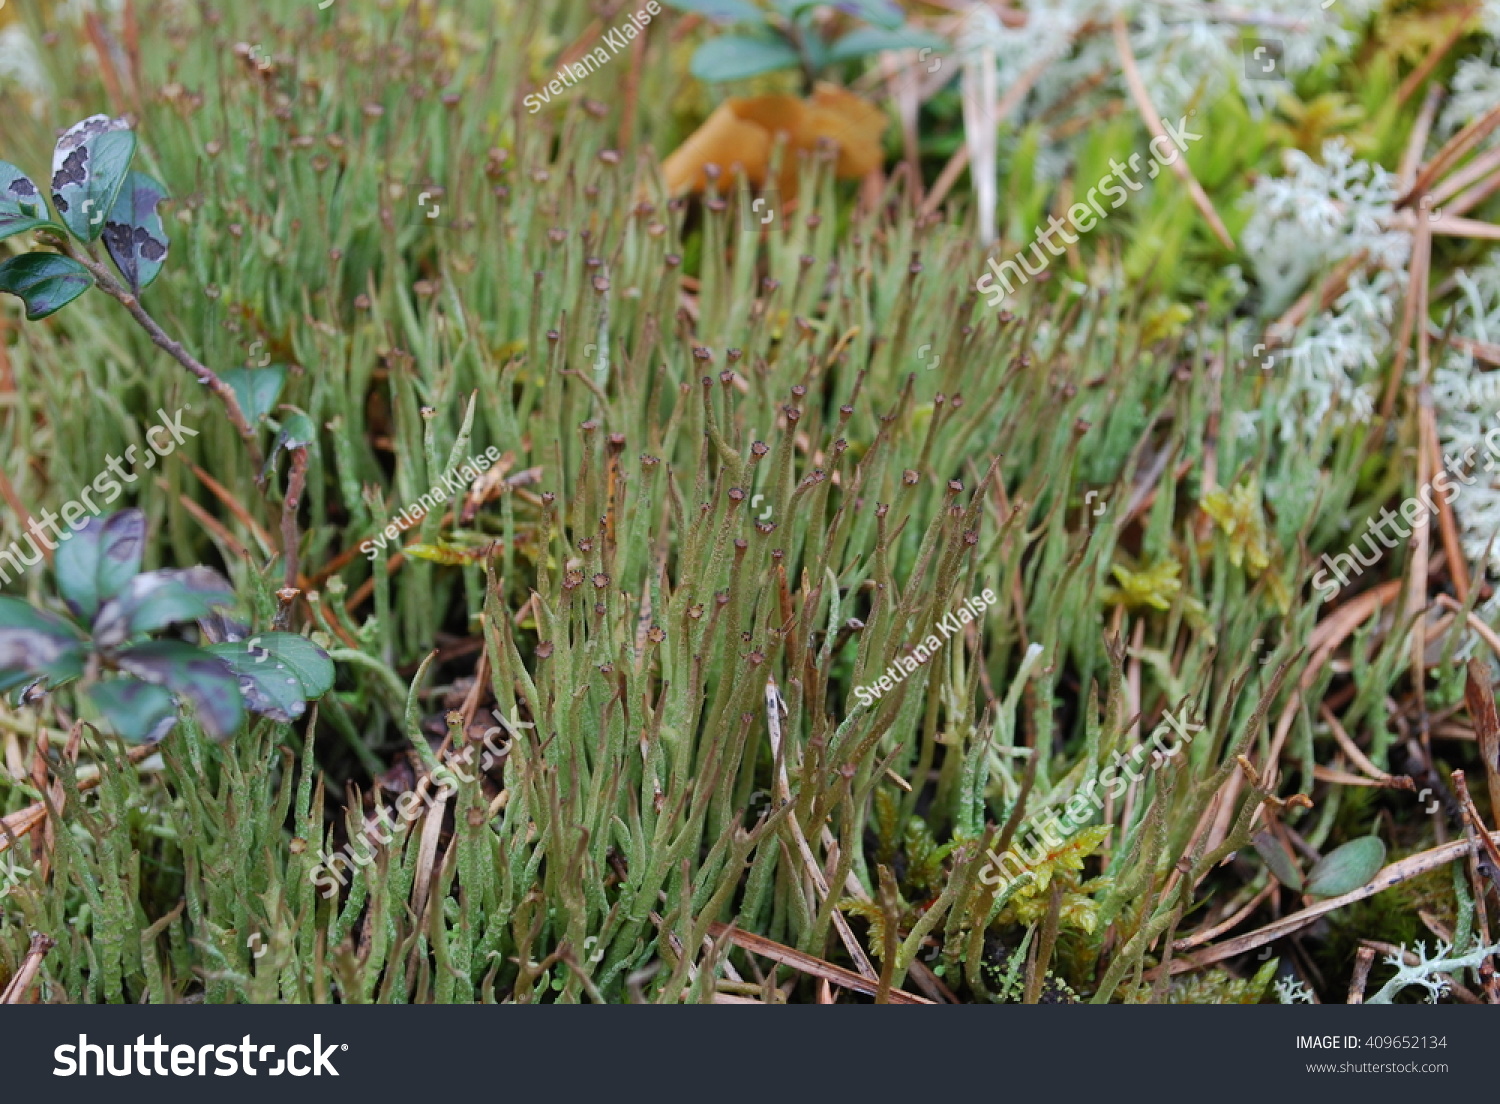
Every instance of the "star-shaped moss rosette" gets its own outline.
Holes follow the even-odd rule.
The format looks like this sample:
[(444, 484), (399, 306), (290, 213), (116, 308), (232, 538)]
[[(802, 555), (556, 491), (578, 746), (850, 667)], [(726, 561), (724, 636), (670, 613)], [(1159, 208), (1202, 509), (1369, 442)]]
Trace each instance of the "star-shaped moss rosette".
[[(39, 610), (16, 598), (0, 597), (0, 691), (15, 691), (20, 702), (31, 702), (56, 689), (79, 681), (78, 693), (124, 740), (149, 743), (163, 738), (178, 721), (181, 704), (190, 704), (202, 728), (215, 738), (227, 738), (242, 726), (247, 710), (285, 723), (305, 713), (306, 701), (318, 698), (332, 686), (333, 661), (317, 644), (295, 633), (269, 632), (250, 637), (228, 625), (218, 612), (235, 603), (229, 583), (207, 566), (140, 572), (145, 533), (144, 514), (134, 508), (92, 520), (57, 545), (54, 567), (58, 588), (70, 616)], [(155, 635), (192, 620), (201, 623), (204, 637), (216, 641), (205, 646)]]
[(1228, 554), (1231, 564), (1238, 568), (1243, 566), (1251, 579), (1257, 579), (1265, 574), (1271, 599), (1281, 613), (1285, 614), (1290, 608), (1291, 596), (1276, 567), (1266, 525), (1259, 482), (1253, 475), (1231, 489), (1217, 489), (1204, 496), (1200, 506), (1224, 534), (1228, 543)]
[(1101, 592), (1105, 604), (1121, 606), (1128, 610), (1148, 609), (1164, 612), (1172, 610), (1174, 602), (1180, 601), (1184, 617), (1191, 626), (1211, 637), (1212, 627), (1208, 620), (1206, 609), (1201, 601), (1183, 590), (1180, 578), (1181, 564), (1174, 560), (1164, 559), (1143, 567), (1138, 572), (1120, 564), (1113, 564), (1110, 571), (1120, 586), (1105, 586)]

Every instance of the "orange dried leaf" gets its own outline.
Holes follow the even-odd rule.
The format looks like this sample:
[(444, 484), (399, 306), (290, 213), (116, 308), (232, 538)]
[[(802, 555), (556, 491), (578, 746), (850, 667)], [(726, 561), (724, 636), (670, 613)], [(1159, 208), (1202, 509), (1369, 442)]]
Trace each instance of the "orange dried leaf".
[(791, 198), (796, 190), (796, 153), (813, 151), (821, 140), (831, 140), (838, 146), (837, 176), (841, 179), (859, 178), (879, 167), (882, 160), (881, 140), (887, 120), (883, 112), (868, 100), (846, 90), (827, 84), (819, 85), (809, 100), (780, 94), (728, 99), (663, 162), (663, 176), (670, 194), (704, 190), (707, 182), (706, 165), (713, 164), (730, 177), (738, 171), (755, 187), (765, 186), (776, 141), (781, 136), (787, 149), (775, 183), (784, 197)]

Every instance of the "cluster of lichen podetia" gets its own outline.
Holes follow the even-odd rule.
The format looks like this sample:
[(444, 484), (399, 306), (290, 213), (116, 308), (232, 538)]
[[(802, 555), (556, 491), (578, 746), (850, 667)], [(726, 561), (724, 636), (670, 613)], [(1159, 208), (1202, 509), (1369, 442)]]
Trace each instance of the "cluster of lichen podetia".
[[(168, 181), (201, 180), (201, 256), (155, 286), (210, 363), (252, 340), (301, 351), (310, 364), (286, 379), (311, 424), (302, 547), (313, 623), (333, 640), (347, 682), (319, 702), (317, 729), (257, 726), (221, 748), (168, 739), (159, 772), (108, 771), (93, 802), (68, 789), (71, 826), (126, 828), (73, 833), (50, 900), (17, 885), (0, 924), (0, 973), (29, 927), (70, 933), (49, 958), (49, 993), (81, 1000), (553, 1000), (710, 999), (726, 973), (698, 951), (701, 924), (721, 922), (846, 966), (854, 962), (828, 914), (841, 910), (875, 962), (894, 936), (893, 984), (923, 995), (936, 977), (965, 999), (1048, 999), (1062, 982), (1089, 999), (1153, 999), (1131, 981), (1206, 898), (1225, 904), (1269, 875), (1253, 844), (1203, 873), (1199, 896), (1161, 898), (1221, 765), (1254, 751), (1266, 639), (1290, 655), (1312, 629), (1305, 606), (1278, 607), (1234, 557), (1260, 540), (1324, 551), (1329, 539), (1304, 505), (1336, 519), (1366, 481), (1342, 454), (1326, 478), (1261, 437), (1222, 433), (1212, 460), (1235, 496), (1221, 523), (1196, 496), (1209, 462), (1196, 413), (1276, 417), (1263, 376), (1210, 373), (1220, 335), (1148, 297), (1078, 296), (1055, 280), (1003, 317), (973, 310), (967, 287), (983, 261), (951, 226), (921, 224), (898, 179), (879, 210), (859, 216), (827, 177), (804, 179), (797, 211), (749, 247), (723, 245), (740, 194), (726, 175), (702, 206), (674, 207), (620, 150), (613, 121), (569, 115), (566, 141), (485, 131), (479, 116), (409, 92), (455, 81), (467, 102), (516, 103), (518, 65), (417, 71), (443, 29), (417, 28), (398, 58), (358, 37), (300, 42), (298, 64), (329, 66), (332, 101), (263, 104), (275, 74), (203, 70), (198, 43), (183, 49), (184, 90), (151, 104)], [(1067, 801), (1093, 764), (1129, 755), (1130, 706), (1137, 691), (1144, 730), (1185, 695), (1213, 706), (1190, 769), (1174, 764), (1113, 799), (1109, 839), (1078, 835), (1045, 892), (990, 896), (980, 875), (1011, 815)], [(33, 423), (73, 412), (77, 387), (107, 393), (122, 334), (107, 315), (75, 329), (37, 328), (16, 352)], [(484, 776), (457, 780), (432, 847), (381, 812), (436, 808), (430, 763), (475, 737), (463, 712), (472, 700), (535, 728)], [(471, 440), (512, 453), (475, 509), (427, 512), (377, 567), (350, 553), (438, 482)], [(225, 513), (184, 463), (165, 473), (150, 562), (209, 545), (188, 501), (253, 549), (261, 534)], [(987, 587), (1001, 600), (856, 716), (857, 693), (946, 609)], [(1346, 794), (1287, 821), (1329, 853), (1387, 803), (1403, 830), (1422, 823), (1386, 792)], [(441, 174), (438, 134), (486, 173), (457, 174), (443, 200), (473, 233), (435, 233), (388, 185)], [(60, 422), (55, 456), (87, 472), (118, 429), (101, 403), (85, 435)], [(761, 692), (768, 670), (783, 690), (789, 806), (780, 805)], [(332, 896), (315, 868), (375, 818), (381, 839)], [(244, 502), (256, 494), (229, 440), (190, 454)], [(1360, 656), (1372, 701), (1390, 692), (1400, 645), (1377, 635)], [(1333, 932), (1407, 941), (1406, 920), (1332, 915)], [(1234, 996), (1228, 975), (1212, 968), (1161, 988), (1209, 1000)], [(800, 863), (790, 818), (828, 866), (826, 896)], [(147, 409), (172, 401), (159, 371), (125, 377)], [(1421, 902), (1444, 925), (1459, 920), (1448, 884)], [(363, 83), (373, 72), (401, 84), (399, 110)], [(254, 151), (218, 119), (261, 118)], [(1289, 749), (1330, 748), (1329, 736), (1297, 727)], [(1111, 512), (1091, 516), (1084, 487), (1107, 490)], [(768, 962), (726, 950), (743, 978)], [(1019, 660), (1034, 643), (1045, 657), (1022, 679)], [(1028, 931), (1044, 967), (1016, 959)], [(283, 314), (289, 287), (316, 289)]]

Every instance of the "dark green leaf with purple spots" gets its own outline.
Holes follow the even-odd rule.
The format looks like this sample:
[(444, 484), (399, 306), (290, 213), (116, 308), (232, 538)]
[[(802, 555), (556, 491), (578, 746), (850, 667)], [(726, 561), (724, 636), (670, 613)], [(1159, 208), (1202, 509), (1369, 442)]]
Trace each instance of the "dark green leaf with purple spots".
[(0, 161), (0, 241), (13, 235), (40, 228), (50, 228), (62, 234), (63, 228), (51, 220), (45, 201), (34, 183), (14, 165)]
[(223, 738), (233, 734), (243, 721), (244, 707), (237, 680), (223, 660), (191, 645), (178, 641), (162, 640), (146, 642), (117, 654), (114, 659), (121, 670), (154, 685), (161, 686), (192, 703), (203, 728), (214, 737)]
[(28, 320), (37, 320), (52, 314), (87, 290), (93, 282), (87, 270), (76, 261), (54, 253), (30, 253), (10, 258), (0, 265), (0, 291), (15, 295), (24, 301)]
[(237, 677), (248, 708), (285, 724), (305, 713), (305, 700), (318, 698), (332, 686), (334, 675), (333, 661), (322, 648), (300, 635), (281, 632), (270, 632), (253, 636), (249, 640), (211, 645), (205, 649), (225, 661)]
[(102, 234), (105, 222), (125, 181), (136, 146), (136, 138), (125, 119), (94, 115), (76, 124), (65, 132), (56, 145), (53, 156), (51, 189), (54, 207), (71, 233), (81, 241), (92, 242)]
[(160, 272), (168, 252), (168, 241), (157, 207), (168, 196), (156, 181), (142, 173), (132, 171), (128, 174), (105, 223), (102, 240), (118, 269), (136, 294), (151, 284)]
[(200, 566), (192, 568), (146, 572), (131, 579), (117, 596), (103, 603), (92, 625), (94, 642), (102, 648), (116, 647), (135, 637), (175, 623), (195, 620), (208, 615), (215, 609), (234, 604), (234, 594), (228, 583), (212, 569)]
[(54, 560), (54, 570), (60, 593), (74, 614), (86, 622), (92, 620), (101, 603), (115, 597), (139, 571), (145, 530), (144, 515), (138, 509), (127, 509), (110, 515), (107, 519), (93, 518), (58, 545)]
[(153, 743), (163, 738), (178, 721), (176, 700), (168, 689), (129, 677), (120, 677), (94, 685), (87, 692), (88, 696), (121, 737), (131, 743)]
[(35, 609), (17, 598), (0, 597), (0, 675), (12, 684), (16, 684), (15, 674), (23, 672), (26, 678), (43, 677), (54, 685), (81, 675), (85, 644), (77, 630), (60, 618)]

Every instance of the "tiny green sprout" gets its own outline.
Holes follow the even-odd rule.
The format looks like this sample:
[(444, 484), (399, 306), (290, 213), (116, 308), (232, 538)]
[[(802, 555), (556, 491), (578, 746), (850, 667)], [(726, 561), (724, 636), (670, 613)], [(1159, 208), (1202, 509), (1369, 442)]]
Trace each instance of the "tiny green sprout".
[[(297, 634), (276, 631), (252, 635), (222, 614), (236, 599), (227, 581), (206, 566), (140, 572), (145, 535), (144, 514), (133, 508), (91, 520), (56, 547), (54, 574), (69, 617), (37, 609), (14, 597), (0, 597), (0, 692), (15, 691), (23, 704), (76, 681), (79, 692), (124, 740), (152, 743), (164, 737), (176, 723), (181, 702), (190, 703), (204, 729), (215, 738), (226, 738), (242, 727), (246, 710), (286, 723), (305, 713), (307, 701), (318, 698), (332, 686), (334, 671), (330, 657), (315, 643)], [(173, 626), (196, 620), (207, 646), (154, 636)]]
[[(756, 3), (751, 0), (664, 0), (668, 5), (742, 30), (703, 42), (691, 60), (691, 73), (700, 79), (719, 83), (786, 69), (799, 69), (809, 90), (830, 67), (886, 50), (926, 48), (930, 51), (948, 47), (943, 39), (906, 23), (904, 11), (892, 0), (842, 0), (827, 6), (818, 0), (772, 0), (768, 3)], [(827, 18), (818, 10), (828, 6), (869, 25), (845, 31), (837, 17)]]

